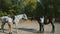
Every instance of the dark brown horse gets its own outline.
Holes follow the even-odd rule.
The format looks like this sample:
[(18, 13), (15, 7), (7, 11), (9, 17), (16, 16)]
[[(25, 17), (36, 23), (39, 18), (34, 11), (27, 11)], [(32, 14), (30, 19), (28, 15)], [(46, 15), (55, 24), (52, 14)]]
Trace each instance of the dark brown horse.
[(44, 24), (48, 24), (51, 23), (52, 27), (52, 33), (54, 33), (55, 29), (54, 23), (55, 21), (55, 17), (53, 16), (48, 16), (50, 17), (45, 17)]
[[(55, 21), (55, 17), (53, 16), (46, 16), (48, 17), (44, 17), (44, 24), (46, 25), (50, 23), (51, 23), (52, 27), (52, 33), (54, 33), (55, 29), (54, 23)], [(40, 21), (40, 15), (39, 17), (37, 16), (34, 17), (30, 20), (33, 20), (34, 19), (38, 21), (39, 25), (41, 24)]]

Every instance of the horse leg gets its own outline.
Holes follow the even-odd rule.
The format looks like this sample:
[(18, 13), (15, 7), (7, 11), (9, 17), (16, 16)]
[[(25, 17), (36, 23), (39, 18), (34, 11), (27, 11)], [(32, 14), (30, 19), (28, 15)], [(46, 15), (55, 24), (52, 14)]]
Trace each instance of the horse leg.
[(15, 23), (16, 33), (17, 33), (18, 29), (17, 31), (18, 25), (17, 27), (18, 23)]
[(1, 27), (1, 28), (4, 33), (4, 27), (5, 23), (3, 21)]
[(51, 21), (52, 29), (52, 33), (56, 32), (55, 31), (55, 27), (53, 23)]

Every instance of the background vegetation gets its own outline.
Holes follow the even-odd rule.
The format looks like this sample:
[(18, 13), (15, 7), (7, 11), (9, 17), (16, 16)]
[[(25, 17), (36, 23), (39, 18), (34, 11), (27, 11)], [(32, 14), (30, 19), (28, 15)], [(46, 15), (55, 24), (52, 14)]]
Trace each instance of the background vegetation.
[(48, 15), (46, 16), (50, 15), (59, 16), (60, 18), (59, 14), (60, 16), (60, 0), (0, 0), (0, 16), (9, 15), (7, 14), (15, 15), (25, 13), (29, 16), (40, 15), (40, 14), (44, 15)]

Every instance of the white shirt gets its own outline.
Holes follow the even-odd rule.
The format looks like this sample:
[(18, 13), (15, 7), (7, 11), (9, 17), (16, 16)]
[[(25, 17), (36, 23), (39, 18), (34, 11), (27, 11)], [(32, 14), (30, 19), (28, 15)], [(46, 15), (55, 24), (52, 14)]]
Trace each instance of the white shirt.
[(44, 17), (39, 19), (41, 20), (41, 23), (44, 23)]

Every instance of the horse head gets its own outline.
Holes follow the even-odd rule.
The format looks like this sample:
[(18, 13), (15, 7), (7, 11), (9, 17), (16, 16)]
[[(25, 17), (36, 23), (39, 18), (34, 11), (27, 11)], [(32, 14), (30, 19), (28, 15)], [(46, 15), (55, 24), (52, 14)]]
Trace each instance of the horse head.
[(28, 18), (26, 14), (23, 14), (23, 19), (27, 20)]

